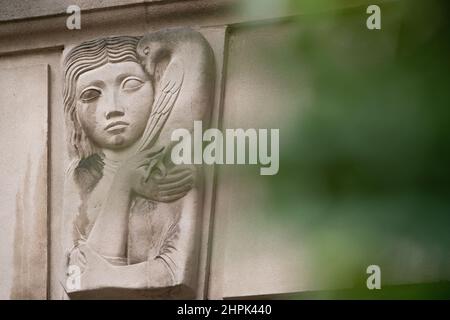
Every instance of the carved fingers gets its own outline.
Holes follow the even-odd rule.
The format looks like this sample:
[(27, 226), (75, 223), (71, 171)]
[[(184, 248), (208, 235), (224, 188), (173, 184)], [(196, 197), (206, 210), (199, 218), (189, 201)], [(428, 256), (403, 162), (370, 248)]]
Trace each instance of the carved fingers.
[(161, 202), (169, 202), (177, 200), (183, 197), (191, 190), (195, 183), (195, 170), (191, 167), (174, 167), (168, 173), (165, 177), (161, 178), (155, 177), (155, 180), (158, 185), (159, 189), (158, 195)]
[(70, 251), (69, 256), (68, 265), (75, 265), (79, 267), (81, 272), (84, 272), (87, 263), (87, 259), (83, 252), (81, 251), (79, 246), (76, 246)]
[(116, 175), (115, 182), (123, 185), (131, 192), (147, 199), (160, 202), (172, 202), (185, 196), (194, 186), (196, 171), (193, 166), (178, 166), (167, 168), (163, 161), (163, 148), (156, 150), (144, 150), (131, 157), (119, 170)]
[[(112, 265), (104, 258), (92, 249), (86, 241), (75, 248), (72, 253), (71, 256), (70, 264), (79, 266), (81, 271), (79, 275), (79, 288), (72, 288), (79, 290), (85, 290), (94, 289), (106, 285), (114, 276), (114, 266)], [(71, 292), (70, 288), (66, 288), (66, 291)]]
[(167, 172), (165, 175), (158, 172), (152, 174), (147, 182), (144, 180), (141, 186), (140, 195), (148, 199), (161, 202), (172, 202), (185, 196), (192, 188), (195, 182), (195, 170), (191, 167), (184, 167), (175, 167), (168, 170), (164, 167)]
[(116, 174), (115, 179), (115, 183), (124, 184), (128, 186), (133, 190), (133, 186), (141, 180), (144, 172), (150, 172), (163, 155), (164, 147), (156, 150), (151, 149), (147, 149), (140, 152), (136, 154), (131, 157), (121, 166)]

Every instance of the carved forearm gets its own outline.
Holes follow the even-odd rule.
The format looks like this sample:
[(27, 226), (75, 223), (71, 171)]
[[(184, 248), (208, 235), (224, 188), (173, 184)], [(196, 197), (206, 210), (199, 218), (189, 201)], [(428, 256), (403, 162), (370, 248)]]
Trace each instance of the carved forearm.
[(130, 201), (130, 191), (125, 189), (120, 184), (115, 183), (114, 182), (102, 207), (102, 209), (91, 231), (87, 241), (92, 248), (101, 255), (111, 257), (126, 257), (126, 251), (128, 220)]

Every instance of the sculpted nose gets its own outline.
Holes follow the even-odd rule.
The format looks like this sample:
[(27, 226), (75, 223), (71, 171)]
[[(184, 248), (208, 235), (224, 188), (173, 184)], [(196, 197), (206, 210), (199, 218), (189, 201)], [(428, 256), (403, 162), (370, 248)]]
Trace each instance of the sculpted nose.
[(115, 93), (111, 93), (108, 98), (105, 114), (104, 114), (106, 119), (108, 120), (114, 117), (119, 117), (124, 115), (124, 110), (117, 101), (117, 99), (114, 94)]

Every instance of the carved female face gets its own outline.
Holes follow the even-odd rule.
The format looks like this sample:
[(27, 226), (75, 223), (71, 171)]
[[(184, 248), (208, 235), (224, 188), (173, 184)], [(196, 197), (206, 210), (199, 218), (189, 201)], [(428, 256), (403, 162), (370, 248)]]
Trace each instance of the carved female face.
[(78, 116), (84, 131), (90, 140), (95, 143), (98, 147), (106, 149), (121, 149), (129, 147), (139, 140), (145, 129), (150, 114), (154, 96), (153, 88), (149, 78), (141, 65), (135, 62), (122, 62), (118, 63), (108, 63), (96, 69), (81, 74), (77, 82), (76, 93)]

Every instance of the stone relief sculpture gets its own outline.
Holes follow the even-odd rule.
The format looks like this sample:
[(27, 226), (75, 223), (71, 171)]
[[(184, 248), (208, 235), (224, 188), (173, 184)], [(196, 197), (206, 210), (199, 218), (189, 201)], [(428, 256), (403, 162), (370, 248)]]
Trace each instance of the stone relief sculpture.
[(193, 129), (193, 121), (198, 120), (208, 123), (212, 106), (215, 76), (212, 50), (201, 34), (191, 29), (167, 29), (140, 37), (123, 36), (102, 38), (85, 42), (68, 51), (64, 60), (64, 109), (66, 117), (67, 135), (71, 161), (67, 173), (64, 206), (67, 259), (64, 266), (66, 273), (69, 266), (77, 266), (81, 271), (79, 287), (74, 288), (61, 281), (70, 298), (140, 297), (189, 298), (195, 295), (197, 281), (202, 203), (201, 168), (174, 165), (170, 158), (171, 143), (170, 136), (173, 130), (179, 128)]

